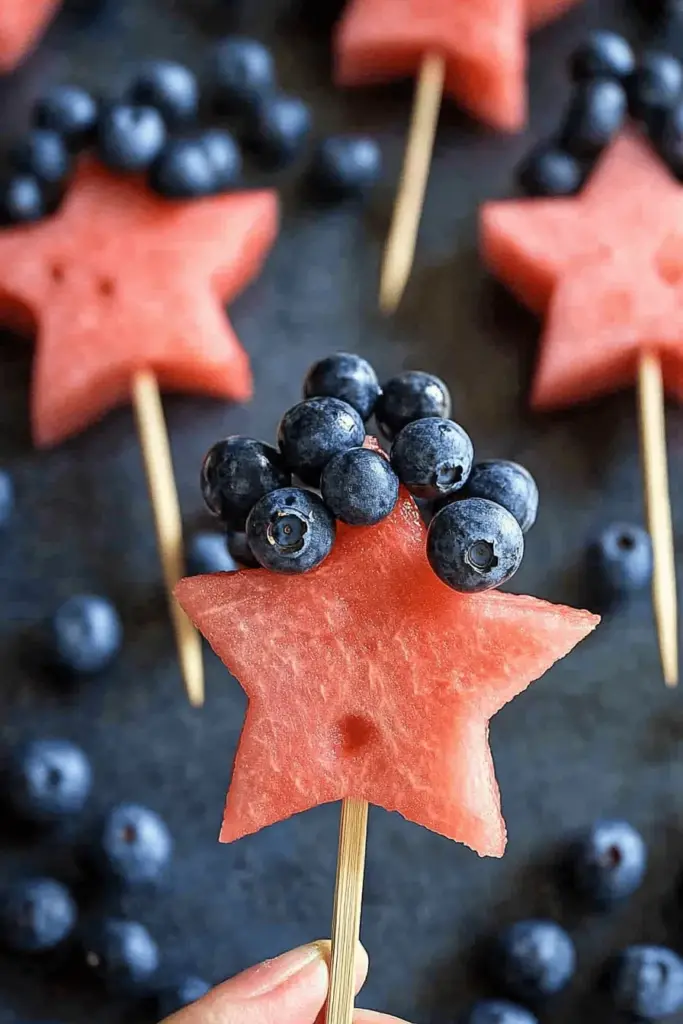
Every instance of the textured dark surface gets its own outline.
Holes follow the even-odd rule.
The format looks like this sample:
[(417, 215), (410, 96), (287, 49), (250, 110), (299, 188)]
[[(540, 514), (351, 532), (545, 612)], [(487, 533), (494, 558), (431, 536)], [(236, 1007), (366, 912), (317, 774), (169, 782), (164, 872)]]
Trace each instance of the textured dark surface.
[[(552, 418), (531, 419), (523, 403), (538, 328), (486, 279), (475, 254), (475, 210), (480, 199), (509, 193), (514, 165), (533, 139), (553, 129), (565, 96), (564, 57), (589, 25), (622, 25), (626, 0), (591, 1), (536, 38), (531, 52), (532, 117), (529, 135), (507, 140), (477, 130), (450, 109), (444, 110), (413, 278), (398, 318), (382, 321), (375, 310), (379, 259), (400, 163), (411, 90), (397, 87), (344, 97), (330, 88), (325, 39), (276, 19), (273, 2), (246, 0), (242, 14), (227, 0), (111, 0), (89, 26), (83, 11), (63, 14), (23, 70), (0, 85), (0, 124), (7, 135), (21, 128), (31, 98), (50, 80), (70, 78), (113, 91), (131, 62), (146, 55), (180, 57), (199, 69), (208, 40), (236, 23), (277, 42), (282, 83), (312, 100), (320, 129), (367, 128), (380, 136), (389, 173), (365, 212), (315, 209), (303, 201), (296, 183), (287, 187), (282, 235), (261, 279), (232, 307), (233, 322), (253, 360), (257, 397), (247, 408), (173, 397), (165, 402), (187, 526), (203, 523), (197, 476), (202, 454), (219, 435), (238, 430), (271, 440), (283, 409), (298, 400), (304, 371), (313, 360), (336, 348), (356, 349), (371, 359), (382, 377), (408, 366), (443, 374), (454, 394), (455, 414), (474, 438), (478, 457), (512, 457), (527, 464), (540, 482), (542, 508), (514, 589), (572, 603), (582, 602), (582, 561), (587, 537), (607, 521), (643, 519), (633, 393)], [(217, 980), (288, 946), (329, 932), (338, 810), (327, 806), (226, 848), (215, 841), (244, 703), (241, 690), (207, 654), (207, 710), (190, 711), (183, 696), (166, 612), (142, 467), (130, 410), (120, 410), (83, 436), (49, 454), (32, 453), (27, 427), (31, 348), (3, 335), (0, 380), (0, 459), (16, 476), (18, 512), (0, 547), (0, 716), (3, 748), (23, 738), (51, 734), (79, 740), (95, 759), (96, 791), (89, 813), (70, 831), (38, 845), (0, 820), (0, 877), (31, 868), (78, 881), (72, 854), (98, 811), (124, 798), (147, 802), (167, 817), (178, 844), (167, 891), (126, 896), (122, 910), (141, 919), (159, 940), (169, 969), (175, 964)], [(681, 694), (662, 687), (649, 601), (646, 596), (603, 627), (583, 647), (497, 717), (491, 735), (511, 837), (505, 861), (481, 861), (469, 851), (376, 809), (371, 816), (363, 933), (373, 964), (362, 1002), (424, 1024), (448, 1022), (480, 987), (470, 966), (478, 937), (518, 916), (558, 916), (576, 940), (581, 968), (575, 985), (547, 1012), (546, 1021), (607, 1020), (591, 992), (604, 955), (633, 940), (683, 943), (677, 889), (683, 850), (680, 822), (683, 787)], [(626, 816), (643, 828), (652, 848), (647, 884), (628, 907), (603, 920), (581, 918), (557, 893), (552, 871), (557, 843), (567, 832), (601, 814)], [(34, 665), (30, 638), (37, 624), (62, 598), (82, 589), (105, 592), (119, 603), (127, 638), (121, 662), (104, 677), (70, 690), (56, 684)], [(105, 1005), (94, 991), (82, 989), (62, 964), (30, 965), (0, 957), (0, 1022), (57, 1016), (72, 1024), (136, 1019), (125, 1005)], [(669, 415), (670, 462), (678, 542), (683, 542), (683, 418), (674, 408)], [(86, 914), (118, 902), (83, 893)]]

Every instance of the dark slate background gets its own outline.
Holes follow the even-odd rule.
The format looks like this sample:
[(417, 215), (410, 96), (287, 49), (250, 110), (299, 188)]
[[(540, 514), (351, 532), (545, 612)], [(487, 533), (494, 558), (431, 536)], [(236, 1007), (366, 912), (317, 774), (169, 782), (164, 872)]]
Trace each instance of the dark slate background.
[[(538, 327), (485, 278), (475, 252), (477, 203), (510, 192), (514, 166), (533, 138), (551, 132), (566, 94), (564, 58), (591, 25), (621, 25), (634, 35), (625, 0), (590, 1), (534, 40), (531, 65), (531, 127), (527, 137), (495, 138), (444, 108), (413, 276), (398, 317), (384, 322), (376, 311), (378, 264), (400, 165), (410, 100), (407, 86), (343, 96), (330, 87), (327, 33), (292, 19), (285, 3), (215, 0), (110, 0), (95, 13), (81, 0), (64, 11), (23, 69), (0, 84), (0, 126), (7, 137), (22, 129), (31, 99), (51, 81), (71, 78), (113, 94), (134, 62), (149, 55), (181, 58), (200, 70), (210, 39), (237, 26), (276, 43), (283, 85), (312, 101), (320, 132), (357, 127), (378, 133), (386, 155), (387, 177), (365, 210), (317, 210), (304, 200), (297, 170), (286, 184), (283, 232), (262, 277), (230, 309), (234, 324), (253, 361), (257, 396), (247, 408), (173, 396), (165, 401), (180, 494), (188, 530), (204, 523), (196, 477), (202, 453), (219, 435), (239, 431), (270, 439), (282, 410), (298, 399), (302, 375), (311, 361), (335, 349), (359, 350), (386, 376), (408, 366), (443, 374), (454, 394), (456, 416), (471, 431), (480, 456), (518, 457), (537, 475), (544, 503), (514, 588), (558, 601), (583, 602), (582, 560), (587, 539), (602, 523), (643, 519), (633, 393), (560, 416), (533, 420), (523, 406)], [(17, 478), (18, 514), (0, 549), (0, 714), (3, 750), (28, 737), (61, 735), (80, 742), (94, 759), (97, 783), (90, 811), (71, 831), (35, 842), (0, 822), (0, 877), (23, 871), (52, 872), (76, 884), (86, 914), (99, 912), (108, 899), (82, 890), (74, 854), (98, 813), (121, 798), (145, 801), (165, 815), (177, 839), (176, 858), (166, 892), (127, 895), (118, 909), (145, 922), (161, 944), (168, 970), (191, 968), (217, 981), (264, 957), (329, 932), (339, 809), (326, 806), (226, 848), (215, 841), (244, 707), (241, 688), (208, 653), (206, 711), (191, 711), (184, 700), (163, 593), (141, 461), (130, 409), (121, 409), (57, 452), (32, 452), (27, 417), (31, 348), (4, 334), (0, 378), (0, 460)], [(677, 890), (683, 851), (680, 823), (683, 788), (681, 693), (666, 691), (661, 680), (648, 596), (613, 620), (493, 722), (491, 733), (511, 839), (505, 861), (482, 861), (469, 851), (378, 809), (371, 813), (363, 933), (373, 966), (361, 1002), (421, 1022), (447, 1023), (484, 986), (471, 966), (480, 936), (521, 915), (552, 915), (569, 926), (578, 944), (581, 969), (571, 989), (542, 1019), (555, 1022), (607, 1020), (593, 990), (604, 956), (636, 938), (683, 945)], [(553, 877), (557, 848), (567, 834), (599, 815), (624, 815), (643, 828), (652, 847), (648, 883), (628, 907), (603, 920), (586, 919), (562, 901)], [(59, 686), (36, 667), (30, 642), (37, 625), (66, 596), (81, 590), (106, 592), (118, 603), (126, 624), (123, 658), (105, 677), (71, 690)], [(73, 977), (66, 962), (31, 964), (0, 956), (0, 1023), (57, 1015), (66, 1022), (138, 1020), (136, 1009), (107, 1003)], [(679, 546), (683, 549), (683, 417), (672, 408), (668, 419), (673, 501)], [(325, 0), (311, 0), (319, 16)]]

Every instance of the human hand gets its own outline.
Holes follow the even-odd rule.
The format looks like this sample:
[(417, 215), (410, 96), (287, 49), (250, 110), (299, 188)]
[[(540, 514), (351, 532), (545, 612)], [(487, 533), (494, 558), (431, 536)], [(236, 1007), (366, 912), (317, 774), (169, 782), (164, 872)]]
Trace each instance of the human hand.
[[(196, 1003), (167, 1019), (166, 1024), (324, 1024), (324, 1007), (328, 992), (330, 945), (327, 941), (310, 944), (288, 952), (277, 958), (255, 966), (220, 985)], [(356, 1010), (353, 1024), (404, 1024), (396, 1018), (366, 1010)], [(356, 993), (360, 990), (367, 976), (368, 958), (364, 949), (359, 945), (356, 960)]]

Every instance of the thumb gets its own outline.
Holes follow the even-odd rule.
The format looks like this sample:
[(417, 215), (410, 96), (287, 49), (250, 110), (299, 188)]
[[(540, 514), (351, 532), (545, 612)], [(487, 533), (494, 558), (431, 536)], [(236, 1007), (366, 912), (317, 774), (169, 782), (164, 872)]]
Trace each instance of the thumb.
[[(167, 1024), (314, 1024), (327, 998), (329, 975), (328, 968), (330, 944), (326, 940), (303, 946), (251, 968), (217, 987), (196, 1003), (168, 1019)], [(359, 945), (356, 960), (356, 986), (359, 991), (367, 975), (368, 959), (364, 949)]]

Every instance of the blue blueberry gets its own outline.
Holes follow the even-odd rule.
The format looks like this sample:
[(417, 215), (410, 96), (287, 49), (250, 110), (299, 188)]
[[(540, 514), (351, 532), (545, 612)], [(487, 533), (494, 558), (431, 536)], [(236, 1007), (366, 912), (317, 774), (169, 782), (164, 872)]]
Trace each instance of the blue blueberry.
[(254, 556), (247, 539), (245, 532), (239, 531), (228, 531), (227, 536), (227, 546), (229, 554), (237, 564), (237, 568), (260, 568), (259, 563)]
[(113, 995), (134, 992), (146, 987), (158, 969), (160, 958), (158, 946), (143, 924), (128, 920), (107, 918), (90, 924), (81, 937), (81, 953), (84, 966), (89, 973), (100, 981)]
[(214, 105), (219, 113), (247, 113), (253, 111), (263, 97), (276, 91), (276, 74), (273, 56), (267, 47), (255, 40), (239, 36), (231, 36), (222, 40), (216, 45), (209, 63), (209, 87)]
[(212, 128), (206, 130), (200, 135), (198, 140), (208, 157), (214, 175), (213, 192), (219, 193), (236, 188), (240, 181), (242, 166), (242, 158), (241, 151), (237, 142), (233, 135), (224, 129)]
[(48, 655), (52, 663), (61, 670), (72, 675), (93, 675), (103, 671), (110, 666), (120, 652), (123, 636), (122, 624), (116, 609), (110, 601), (102, 596), (88, 595), (76, 595), (65, 602), (57, 611), (48, 624)]
[(323, 500), (336, 518), (350, 525), (373, 525), (384, 519), (393, 511), (398, 499), (399, 480), (384, 455), (366, 448), (351, 448), (332, 457), (323, 470), (320, 486)]
[(365, 430), (362, 418), (351, 405), (336, 398), (328, 396), (304, 400), (287, 411), (281, 419), (278, 429), (278, 444), (287, 466), (305, 482), (317, 486), (323, 469), (332, 456), (349, 448), (362, 446), (365, 438)]
[(631, 115), (647, 124), (661, 117), (663, 112), (671, 109), (680, 100), (683, 90), (683, 65), (671, 54), (654, 51), (646, 51), (641, 57), (636, 70), (629, 83), (629, 104)]
[(34, 110), (34, 122), (37, 127), (49, 129), (58, 133), (63, 137), (70, 149), (76, 150), (90, 143), (94, 137), (99, 115), (99, 106), (97, 100), (86, 90), (78, 86), (65, 84), (54, 86), (37, 101)]
[(537, 1017), (527, 1009), (507, 1001), (495, 1000), (481, 1000), (473, 1005), (462, 1019), (461, 1024), (538, 1024)]
[(92, 771), (89, 760), (81, 749), (70, 741), (55, 739), (33, 740), (11, 753), (7, 768), (7, 780), (9, 801), (16, 815), (24, 820), (35, 823), (51, 823), (80, 813), (89, 798), (92, 787)]
[(609, 990), (613, 1004), (618, 1011), (633, 1018), (650, 1021), (664, 1019), (683, 1010), (683, 961), (674, 951), (663, 947), (643, 945), (636, 945), (627, 948), (615, 958), (609, 973)]
[(325, 138), (315, 151), (310, 170), (310, 182), (315, 192), (324, 198), (332, 200), (361, 195), (380, 180), (382, 173), (382, 155), (378, 142), (371, 137), (356, 135), (342, 135)]
[(487, 460), (475, 464), (465, 485), (460, 493), (464, 497), (484, 498), (497, 503), (507, 509), (517, 520), (523, 533), (527, 533), (535, 523), (538, 511), (539, 495), (536, 483), (530, 472), (518, 463), (505, 460)]
[(590, 33), (586, 39), (573, 53), (570, 58), (570, 71), (572, 79), (576, 82), (599, 78), (612, 78), (625, 83), (635, 71), (636, 64), (634, 50), (623, 36), (611, 31), (599, 30)]
[(564, 150), (579, 159), (594, 159), (607, 147), (623, 127), (628, 113), (628, 103), (625, 88), (621, 83), (612, 78), (587, 80), (576, 87), (560, 132), (560, 144)]
[(590, 589), (596, 604), (607, 608), (621, 604), (633, 594), (648, 587), (652, 579), (653, 565), (652, 545), (649, 535), (642, 527), (633, 524), (615, 523), (605, 528), (589, 545), (587, 556)]
[(536, 146), (517, 169), (517, 178), (521, 190), (530, 197), (557, 197), (574, 195), (581, 189), (585, 176), (584, 167), (575, 157), (559, 147), (557, 143), (553, 141)]
[(602, 821), (596, 823), (572, 843), (569, 852), (568, 865), (573, 886), (583, 898), (598, 909), (607, 908), (633, 894), (641, 886), (647, 866), (647, 850), (642, 837), (629, 823), (622, 821)]
[(450, 588), (463, 593), (475, 593), (485, 591), (501, 585), (511, 578), (520, 566), (524, 551), (524, 538), (517, 520), (503, 507), (485, 499), (472, 498), (448, 504), (434, 515), (429, 526), (427, 538), (427, 556), (434, 572)]
[(210, 991), (211, 986), (204, 980), (196, 976), (189, 975), (181, 978), (174, 983), (160, 990), (157, 996), (157, 1013), (160, 1019), (164, 1019), (181, 1010), (202, 998)]
[(14, 508), (14, 500), (15, 496), (13, 479), (7, 470), (0, 468), (0, 529), (6, 528), (10, 521)]
[(281, 573), (303, 573), (321, 564), (331, 551), (334, 543), (336, 528), (333, 516), (321, 499), (314, 493), (303, 489), (290, 487), (271, 492), (257, 502), (247, 520), (246, 536), (254, 556), (262, 567)]
[(376, 374), (369, 362), (358, 355), (347, 353), (337, 353), (313, 364), (305, 377), (303, 390), (304, 398), (310, 398), (327, 396), (336, 398), (347, 403), (357, 410), (363, 421), (367, 421), (372, 415), (381, 390)]
[(33, 176), (46, 185), (57, 186), (65, 183), (72, 169), (72, 157), (62, 136), (52, 129), (33, 128), (27, 136), (13, 147), (9, 154), (9, 163), (16, 172)]
[(16, 174), (3, 181), (0, 185), (0, 223), (7, 225), (19, 225), (39, 221), (48, 214), (48, 202), (44, 187), (35, 176), (28, 174)]
[(196, 77), (190, 69), (177, 62), (165, 60), (153, 60), (142, 67), (126, 91), (125, 100), (134, 106), (153, 107), (162, 115), (165, 122), (172, 127), (187, 123), (195, 119), (199, 109), (199, 87)]
[(492, 973), (504, 991), (513, 998), (534, 1003), (557, 993), (563, 989), (573, 976), (576, 966), (576, 954), (574, 944), (566, 931), (553, 921), (545, 920), (527, 920), (518, 922), (504, 930), (495, 940), (490, 965)]
[(163, 118), (157, 109), (151, 106), (136, 106), (126, 103), (116, 103), (104, 109), (100, 119), (97, 135), (97, 154), (102, 163), (113, 171), (136, 172), (146, 171), (159, 156), (165, 144), (167, 132)]
[(207, 147), (200, 138), (179, 138), (169, 140), (158, 158), (151, 166), (148, 178), (148, 185), (155, 194), (168, 199), (191, 199), (204, 197), (215, 193), (217, 189), (217, 174), (210, 147)]
[(245, 128), (245, 143), (267, 169), (281, 168), (291, 163), (302, 153), (312, 130), (312, 116), (310, 108), (300, 97), (279, 93), (263, 97), (250, 115)]
[(75, 926), (77, 915), (76, 906), (67, 888), (58, 881), (48, 878), (31, 878), (14, 882), (0, 892), (0, 939), (5, 947), (15, 952), (38, 953), (53, 949), (68, 938)]
[(194, 534), (189, 541), (186, 558), (188, 574), (196, 575), (220, 572), (231, 572), (236, 570), (237, 566), (235, 560), (229, 552), (227, 539), (224, 534), (211, 531), (201, 531)]
[(437, 377), (420, 371), (407, 371), (389, 380), (384, 386), (375, 406), (375, 419), (382, 434), (391, 441), (403, 427), (412, 421), (429, 417), (449, 418), (451, 409), (451, 401), (449, 392), (444, 382)]
[(291, 475), (280, 452), (272, 446), (258, 440), (241, 435), (232, 435), (212, 445), (203, 461), (200, 476), (200, 486), (207, 509), (233, 530), (243, 530), (249, 513), (254, 504), (268, 492), (291, 485)]
[(125, 886), (158, 882), (166, 871), (170, 863), (173, 850), (173, 840), (167, 825), (157, 813), (141, 805), (127, 803), (116, 806), (108, 813), (101, 826), (92, 853), (95, 866), (104, 877)]
[(454, 493), (465, 484), (472, 468), (474, 453), (471, 439), (459, 425), (448, 419), (431, 417), (410, 422), (396, 435), (391, 448), (391, 464), (399, 479), (415, 497), (434, 500)]

